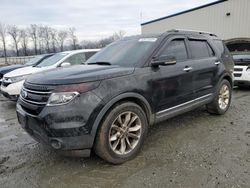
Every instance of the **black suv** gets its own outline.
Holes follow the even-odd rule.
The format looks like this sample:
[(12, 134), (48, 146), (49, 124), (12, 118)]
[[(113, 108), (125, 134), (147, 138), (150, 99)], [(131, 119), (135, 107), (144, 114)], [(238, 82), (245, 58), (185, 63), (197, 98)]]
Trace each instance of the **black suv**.
[(93, 56), (87, 61), (87, 65), (83, 65), (49, 71), (32, 76), (24, 83), (17, 106), (18, 119), (23, 128), (35, 139), (48, 145), (61, 152), (84, 156), (89, 155), (92, 148), (102, 158), (112, 163), (117, 164), (124, 162), (136, 156), (142, 146), (147, 134), (149, 125), (159, 122), (206, 104), (209, 113), (218, 114), (224, 114), (230, 106), (233, 82), (232, 74), (234, 65), (233, 60), (223, 42), (216, 35), (202, 32), (172, 30), (160, 35), (143, 35), (130, 37), (114, 42)]

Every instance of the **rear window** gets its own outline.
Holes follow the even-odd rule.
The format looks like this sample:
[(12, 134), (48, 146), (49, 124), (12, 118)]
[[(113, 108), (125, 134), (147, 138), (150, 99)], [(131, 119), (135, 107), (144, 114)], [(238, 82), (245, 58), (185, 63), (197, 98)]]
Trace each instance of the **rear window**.
[(214, 52), (210, 46), (207, 41), (203, 40), (189, 40), (189, 43), (192, 57), (196, 59), (205, 58), (210, 57), (215, 55)]

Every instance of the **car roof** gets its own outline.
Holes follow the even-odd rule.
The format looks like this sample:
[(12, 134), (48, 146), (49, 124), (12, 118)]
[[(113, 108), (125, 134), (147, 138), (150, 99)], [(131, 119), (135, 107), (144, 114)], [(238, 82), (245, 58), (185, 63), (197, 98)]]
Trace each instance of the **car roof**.
[(82, 49), (78, 50), (73, 50), (69, 51), (57, 52), (63, 54), (65, 53), (70, 54), (68, 53), (72, 54), (75, 53), (88, 52), (97, 52), (101, 49)]
[(171, 30), (167, 30), (166, 32), (160, 33), (143, 34), (139, 35), (131, 36), (130, 37), (126, 37), (123, 39), (121, 40), (141, 39), (139, 38), (157, 38), (164, 37), (164, 38), (168, 35), (172, 34), (187, 35), (192, 35), (198, 37), (200, 37), (199, 36), (203, 38), (206, 37), (216, 39), (218, 39), (217, 35), (214, 34), (209, 32), (203, 31), (188, 30), (178, 29), (173, 29)]

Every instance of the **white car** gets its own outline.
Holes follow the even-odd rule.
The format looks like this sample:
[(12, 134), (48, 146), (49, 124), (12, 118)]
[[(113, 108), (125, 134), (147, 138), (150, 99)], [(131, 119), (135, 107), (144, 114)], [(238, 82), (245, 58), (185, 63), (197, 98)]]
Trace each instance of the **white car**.
[(250, 54), (236, 54), (238, 55), (233, 55), (234, 63), (235, 61), (234, 74), (234, 85), (240, 87), (250, 87)]
[(78, 50), (61, 52), (54, 55), (46, 59), (39, 64), (35, 66), (31, 66), (18, 69), (15, 70), (4, 75), (2, 81), (1, 88), (1, 92), (3, 95), (11, 100), (15, 101), (18, 99), (21, 89), (26, 78), (31, 75), (36, 73), (41, 72), (59, 67), (67, 67), (72, 65), (83, 64), (86, 60), (100, 50), (98, 49), (84, 49), (82, 50)]

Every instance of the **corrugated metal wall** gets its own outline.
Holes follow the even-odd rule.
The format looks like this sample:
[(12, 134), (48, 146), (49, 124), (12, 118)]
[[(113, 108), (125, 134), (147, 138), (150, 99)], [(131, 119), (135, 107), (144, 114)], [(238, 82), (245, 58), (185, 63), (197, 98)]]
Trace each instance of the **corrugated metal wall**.
[[(195, 30), (208, 31), (217, 34), (221, 38), (225, 40), (236, 38), (250, 38), (250, 0), (229, 0), (224, 2), (207, 7), (190, 12), (173, 17), (151, 23), (142, 26), (142, 34), (151, 33), (157, 33), (172, 29), (184, 29)], [(232, 14), (229, 16), (225, 15), (228, 13)]]

